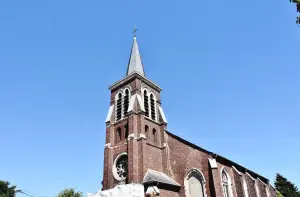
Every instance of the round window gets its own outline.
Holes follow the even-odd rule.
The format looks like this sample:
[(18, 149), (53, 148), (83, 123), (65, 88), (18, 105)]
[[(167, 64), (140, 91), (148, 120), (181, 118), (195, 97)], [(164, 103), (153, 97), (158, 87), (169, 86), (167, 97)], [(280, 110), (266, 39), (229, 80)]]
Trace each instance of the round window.
[(128, 174), (128, 157), (126, 153), (123, 153), (116, 158), (114, 162), (113, 171), (114, 178), (120, 181), (124, 181), (127, 178)]

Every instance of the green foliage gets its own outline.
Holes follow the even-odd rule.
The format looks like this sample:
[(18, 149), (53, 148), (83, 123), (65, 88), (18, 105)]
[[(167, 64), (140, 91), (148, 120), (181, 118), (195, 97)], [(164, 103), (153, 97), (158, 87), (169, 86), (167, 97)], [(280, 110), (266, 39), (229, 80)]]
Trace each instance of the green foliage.
[(299, 192), (297, 187), (292, 183), (286, 179), (286, 178), (279, 174), (276, 174), (276, 179), (274, 184), (276, 189), (282, 196), (287, 197), (300, 197), (300, 192)]
[(276, 191), (277, 197), (285, 197), (278, 191)]
[(83, 197), (83, 196), (82, 192), (76, 192), (74, 188), (67, 188), (65, 189), (58, 194), (57, 197)]
[(291, 0), (289, 1), (296, 4), (297, 12), (300, 12), (300, 0)]
[(0, 197), (14, 197), (16, 186), (10, 186), (10, 182), (5, 181), (1, 181), (0, 179)]

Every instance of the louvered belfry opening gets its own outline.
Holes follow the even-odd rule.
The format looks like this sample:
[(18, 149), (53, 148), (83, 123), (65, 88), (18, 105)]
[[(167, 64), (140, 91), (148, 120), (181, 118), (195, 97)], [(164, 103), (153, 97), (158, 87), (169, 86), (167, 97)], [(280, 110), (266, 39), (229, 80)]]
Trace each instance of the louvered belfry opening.
[(153, 94), (151, 94), (150, 97), (151, 111), (151, 119), (154, 120), (155, 120), (155, 102)]
[(147, 103), (149, 103), (147, 91), (145, 89), (144, 94), (144, 103), (145, 113), (146, 117), (149, 117), (149, 104)]
[(123, 94), (119, 93), (117, 99), (117, 105), (116, 116), (116, 120), (120, 120), (122, 116), (122, 95)]
[(125, 90), (124, 103), (124, 116), (127, 115), (128, 111), (127, 113), (128, 110), (129, 102), (129, 90), (127, 89)]

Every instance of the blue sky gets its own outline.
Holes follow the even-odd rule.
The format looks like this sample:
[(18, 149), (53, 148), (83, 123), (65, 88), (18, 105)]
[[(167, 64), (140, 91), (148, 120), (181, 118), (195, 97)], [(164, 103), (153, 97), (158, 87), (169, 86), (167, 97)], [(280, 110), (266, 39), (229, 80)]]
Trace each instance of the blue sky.
[(0, 179), (8, 180), (22, 189), (48, 197), (52, 197), (65, 187), (74, 187), (83, 192), (94, 192), (101, 188), (105, 130), (104, 120), (108, 110), (110, 93), (107, 87), (125, 75), (132, 41), (132, 28), (134, 24), (139, 28), (138, 39), (147, 77), (163, 87), (162, 102), (169, 123), (168, 130), (204, 148), (222, 155), (274, 181), (275, 173), (280, 172), (300, 187), (300, 172), (298, 166), (300, 159), (300, 96), (299, 59), (300, 29), (295, 25), (296, 7), (288, 1), (261, 0), (245, 1), (166, 1), (103, 1), (95, 0), (85, 1), (69, 0), (35, 1), (0, 1), (0, 112), (1, 156)]

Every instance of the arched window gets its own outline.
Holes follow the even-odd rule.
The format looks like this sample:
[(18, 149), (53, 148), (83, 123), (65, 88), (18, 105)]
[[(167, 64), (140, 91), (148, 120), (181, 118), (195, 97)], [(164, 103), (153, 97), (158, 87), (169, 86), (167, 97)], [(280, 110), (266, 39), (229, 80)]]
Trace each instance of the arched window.
[(119, 126), (116, 131), (116, 140), (117, 142), (121, 140), (121, 129)]
[(144, 90), (144, 103), (145, 113), (146, 117), (149, 117), (149, 101), (148, 94), (146, 90)]
[(205, 180), (203, 175), (200, 171), (196, 169), (192, 169), (188, 174), (185, 179), (184, 182), (185, 188), (185, 192), (187, 197), (206, 197), (205, 186)]
[(154, 143), (157, 143), (157, 134), (156, 129), (153, 129), (152, 132), (152, 138)]
[(145, 134), (147, 139), (150, 138), (149, 133), (149, 128), (146, 124), (145, 127)]
[(119, 181), (126, 181), (126, 180), (128, 176), (128, 157), (126, 153), (122, 153), (115, 159), (113, 167), (113, 174), (115, 179)]
[(151, 94), (150, 97), (151, 113), (151, 118), (152, 120), (156, 120), (155, 107), (155, 100), (153, 94)]
[(129, 90), (127, 89), (125, 90), (124, 103), (123, 101), (124, 105), (123, 103), (124, 109), (124, 116), (127, 115), (128, 111), (127, 113), (128, 109), (129, 103)]
[(232, 191), (231, 188), (231, 181), (229, 176), (225, 169), (223, 169), (221, 174), (222, 180), (222, 185), (224, 197), (232, 197), (231, 192)]
[(249, 197), (249, 195), (247, 183), (244, 177), (242, 178), (243, 184), (243, 189), (244, 197)]
[(124, 128), (125, 130), (125, 139), (129, 138), (128, 137), (128, 124), (126, 124)]
[(116, 119), (117, 121), (121, 119), (122, 117), (122, 95), (120, 92), (117, 97), (116, 106)]

